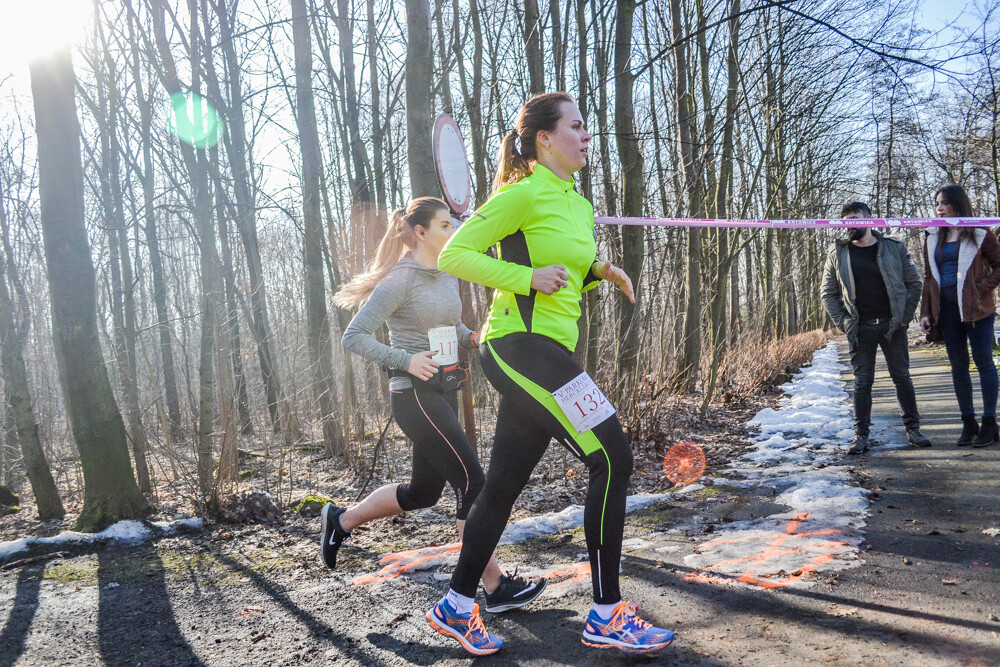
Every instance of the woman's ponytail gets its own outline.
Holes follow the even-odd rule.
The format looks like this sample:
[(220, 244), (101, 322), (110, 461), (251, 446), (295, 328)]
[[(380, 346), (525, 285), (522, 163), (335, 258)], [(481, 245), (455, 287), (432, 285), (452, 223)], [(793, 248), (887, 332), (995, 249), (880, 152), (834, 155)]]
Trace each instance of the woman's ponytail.
[(337, 306), (348, 308), (356, 307), (366, 300), (379, 282), (399, 260), (405, 252), (406, 246), (412, 247), (414, 244), (412, 239), (413, 231), (406, 223), (406, 213), (404, 209), (398, 209), (393, 212), (385, 233), (377, 248), (375, 257), (368, 265), (365, 272), (356, 276), (348, 283), (342, 286), (334, 296), (333, 301)]
[(507, 184), (515, 182), (530, 174), (532, 170), (530, 162), (520, 151), (517, 145), (519, 137), (517, 131), (515, 130), (507, 134), (501, 144), (498, 166), (493, 185), (494, 191)]
[(536, 136), (539, 131), (553, 132), (562, 114), (561, 104), (568, 102), (575, 105), (575, 100), (565, 92), (534, 95), (521, 109), (514, 130), (507, 134), (502, 142), (493, 187), (494, 192), (504, 186), (515, 182), (533, 173), (533, 163), (538, 160), (536, 140)]
[(442, 209), (447, 210), (447, 205), (439, 199), (428, 197), (413, 199), (405, 209), (398, 209), (392, 213), (385, 233), (377, 248), (374, 259), (368, 265), (365, 272), (356, 276), (336, 293), (333, 298), (334, 304), (344, 308), (355, 308), (368, 299), (378, 282), (386, 276), (408, 249), (413, 250), (416, 246), (415, 226), (419, 225), (428, 227), (435, 214)]

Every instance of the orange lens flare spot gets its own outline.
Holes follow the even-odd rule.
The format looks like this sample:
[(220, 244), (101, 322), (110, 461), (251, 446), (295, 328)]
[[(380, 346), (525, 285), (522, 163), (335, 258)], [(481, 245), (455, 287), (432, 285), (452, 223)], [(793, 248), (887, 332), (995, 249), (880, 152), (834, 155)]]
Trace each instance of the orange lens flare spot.
[(706, 458), (703, 449), (691, 441), (681, 441), (672, 446), (664, 457), (663, 467), (666, 477), (675, 484), (686, 485), (694, 483), (703, 475), (706, 465)]

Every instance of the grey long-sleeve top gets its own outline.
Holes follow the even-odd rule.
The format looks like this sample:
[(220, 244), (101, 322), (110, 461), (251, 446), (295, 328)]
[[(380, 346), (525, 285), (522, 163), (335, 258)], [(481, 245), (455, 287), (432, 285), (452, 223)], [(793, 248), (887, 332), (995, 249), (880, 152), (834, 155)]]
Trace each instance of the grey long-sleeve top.
[[(462, 307), (457, 278), (433, 268), (420, 265), (408, 252), (376, 286), (371, 295), (352, 320), (345, 332), (342, 341), (344, 348), (375, 363), (397, 370), (406, 371), (413, 355), (430, 349), (427, 330), (443, 326), (456, 326), (459, 344), (469, 349), (471, 330), (461, 322)], [(397, 376), (390, 379), (390, 389), (397, 390), (413, 387), (409, 376)], [(384, 323), (388, 323), (390, 346), (379, 342), (373, 335)]]

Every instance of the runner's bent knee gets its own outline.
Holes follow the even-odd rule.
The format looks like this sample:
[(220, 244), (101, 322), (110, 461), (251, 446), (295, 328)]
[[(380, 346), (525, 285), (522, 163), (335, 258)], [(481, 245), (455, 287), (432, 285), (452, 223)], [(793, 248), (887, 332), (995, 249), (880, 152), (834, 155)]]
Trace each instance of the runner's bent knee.
[(398, 485), (396, 493), (397, 501), (403, 511), (411, 511), (434, 506), (440, 498), (443, 491), (444, 485), (419, 484), (412, 482)]

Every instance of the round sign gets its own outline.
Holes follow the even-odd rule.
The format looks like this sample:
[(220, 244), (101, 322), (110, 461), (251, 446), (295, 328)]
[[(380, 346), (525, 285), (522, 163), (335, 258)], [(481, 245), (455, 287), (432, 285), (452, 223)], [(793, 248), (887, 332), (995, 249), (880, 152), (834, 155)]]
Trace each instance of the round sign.
[(706, 458), (702, 448), (690, 441), (681, 441), (670, 448), (665, 456), (663, 464), (664, 471), (669, 480), (679, 485), (687, 485), (696, 482), (704, 472), (706, 464)]
[(435, 123), (433, 137), (434, 158), (440, 184), (446, 201), (455, 215), (460, 215), (470, 208), (472, 201), (472, 189), (470, 168), (460, 130), (451, 116), (447, 114), (440, 114)]

